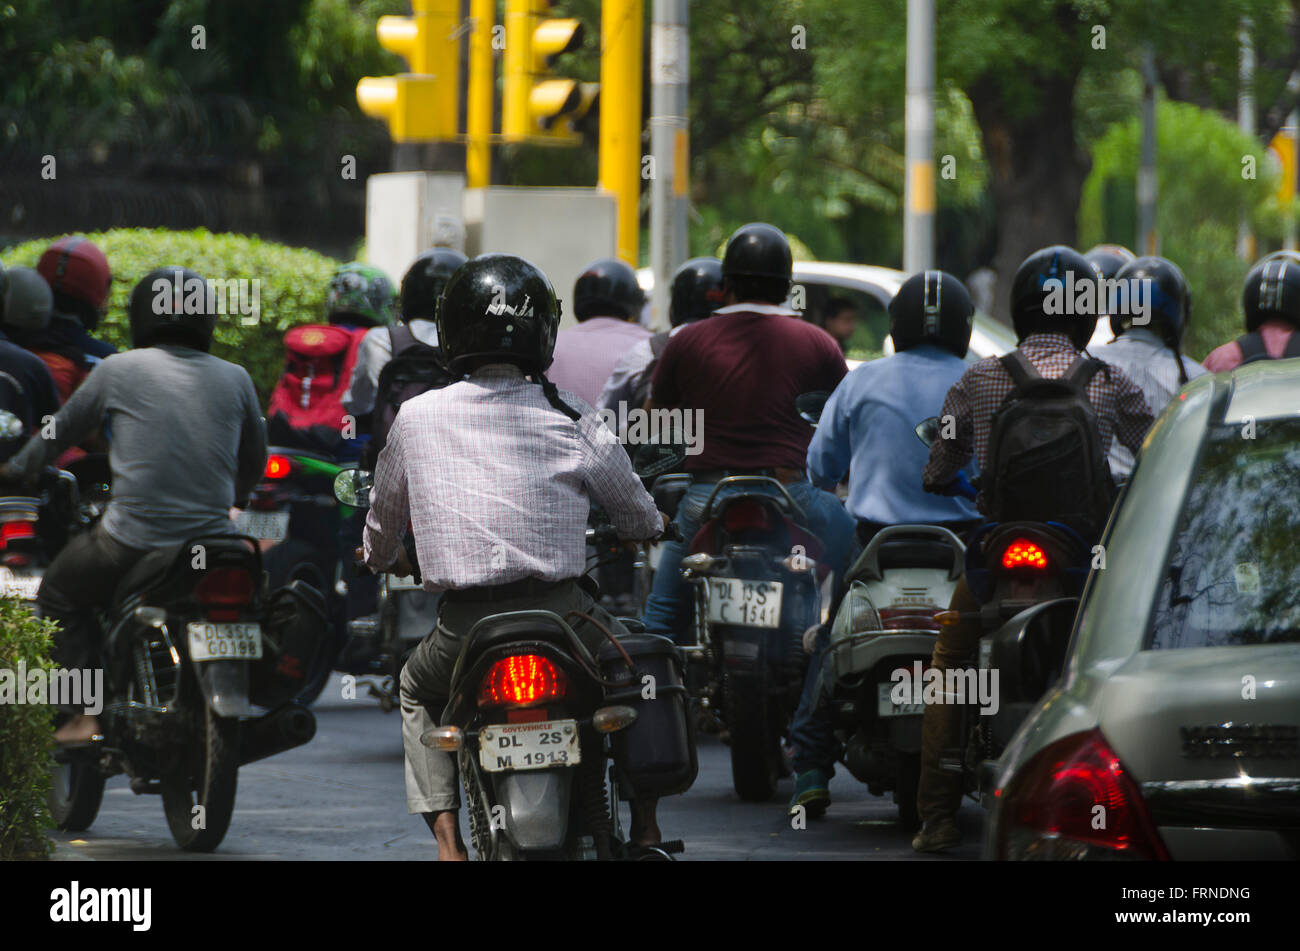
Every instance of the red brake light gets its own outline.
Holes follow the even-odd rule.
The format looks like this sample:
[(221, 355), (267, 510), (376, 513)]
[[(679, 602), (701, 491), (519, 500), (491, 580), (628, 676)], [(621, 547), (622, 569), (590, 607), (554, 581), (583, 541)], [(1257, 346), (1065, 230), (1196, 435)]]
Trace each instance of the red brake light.
[(567, 677), (550, 659), (539, 655), (527, 654), (505, 657), (495, 662), (481, 681), (477, 702), (479, 707), (504, 706), (527, 706), (564, 697), (567, 691)]
[(197, 600), (207, 607), (219, 606), (246, 605), (252, 601), (254, 590), (253, 578), (248, 572), (242, 569), (223, 568), (207, 571), (196, 585), (194, 593)]
[(743, 499), (731, 504), (726, 511), (723, 523), (726, 532), (733, 533), (751, 529), (764, 530), (770, 528), (770, 522), (768, 508), (758, 501)]
[(270, 455), (267, 459), (264, 474), (264, 478), (273, 480), (285, 478), (290, 474), (292, 466), (289, 458), (281, 455)]
[(1029, 568), (1037, 570), (1046, 570), (1050, 564), (1046, 555), (1035, 543), (1023, 538), (1018, 538), (1004, 552), (1002, 558), (1002, 566), (1007, 569), (1020, 568)]
[(35, 530), (32, 522), (20, 521), (12, 521), (0, 525), (0, 547), (15, 539), (27, 539), (35, 537)]
[(1169, 860), (1169, 856), (1147, 812), (1139, 790), (1098, 730), (1069, 735), (1039, 751), (1018, 773), (1006, 790), (997, 791), (1005, 796), (999, 833), (998, 857), (1015, 860), (1038, 859), (1075, 860), (1127, 858), (1145, 860)]

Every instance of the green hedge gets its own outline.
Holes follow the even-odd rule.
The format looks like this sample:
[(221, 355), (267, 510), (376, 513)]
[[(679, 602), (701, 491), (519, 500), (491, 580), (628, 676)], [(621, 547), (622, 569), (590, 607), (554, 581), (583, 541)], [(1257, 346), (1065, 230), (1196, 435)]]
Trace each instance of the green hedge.
[[(264, 405), (283, 367), (282, 336), (289, 326), (323, 320), (328, 280), (340, 262), (311, 250), (284, 246), (252, 236), (212, 233), (204, 229), (182, 232), (159, 229), (118, 229), (86, 235), (106, 253), (114, 277), (105, 319), (96, 335), (125, 350), (131, 346), (125, 308), (130, 291), (143, 276), (155, 268), (176, 264), (189, 267), (210, 279), (258, 280), (260, 319), (256, 325), (242, 325), (238, 314), (219, 318), (212, 353), (244, 366), (250, 372)], [(41, 253), (58, 235), (17, 244), (3, 252), (5, 266), (35, 265)]]
[[(53, 731), (49, 706), (0, 703), (0, 860), (47, 858), (53, 846), (45, 831), (53, 825), (46, 803), (52, 765)], [(0, 599), (0, 669), (17, 672), (19, 661), (23, 662), (27, 670), (51, 668), (50, 654), (54, 624), (35, 618), (14, 599)]]

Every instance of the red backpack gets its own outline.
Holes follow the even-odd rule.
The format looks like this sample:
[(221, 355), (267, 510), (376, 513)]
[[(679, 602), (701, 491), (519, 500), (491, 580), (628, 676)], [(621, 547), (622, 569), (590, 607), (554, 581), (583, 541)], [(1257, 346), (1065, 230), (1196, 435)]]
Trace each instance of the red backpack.
[(348, 389), (360, 345), (367, 328), (352, 329), (339, 326), (311, 324), (291, 328), (285, 335), (285, 370), (271, 395), (267, 413), (268, 438), (274, 444), (313, 449), (332, 454), (340, 448), (346, 413), (341, 400)]

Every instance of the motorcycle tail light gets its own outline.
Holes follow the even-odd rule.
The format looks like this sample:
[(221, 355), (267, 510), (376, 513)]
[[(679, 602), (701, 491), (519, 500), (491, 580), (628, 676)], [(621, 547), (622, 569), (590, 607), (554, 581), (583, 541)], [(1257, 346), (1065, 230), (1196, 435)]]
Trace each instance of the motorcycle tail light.
[(252, 602), (254, 591), (254, 582), (250, 573), (242, 569), (222, 568), (207, 571), (196, 585), (194, 593), (197, 600), (207, 608), (218, 608), (247, 605)]
[(290, 475), (292, 468), (291, 460), (284, 455), (272, 454), (267, 457), (264, 473), (264, 478), (270, 480), (277, 480), (285, 478)]
[(747, 530), (768, 530), (771, 526), (768, 509), (761, 502), (745, 499), (733, 503), (727, 508), (723, 522), (725, 532), (734, 533)]
[(13, 521), (0, 524), (0, 548), (13, 540), (34, 538), (36, 534), (33, 523), (26, 521)]
[(1036, 570), (1046, 570), (1049, 566), (1049, 561), (1046, 555), (1039, 546), (1024, 538), (1019, 538), (1012, 542), (1004, 551), (1002, 557), (1002, 567), (1006, 569), (1025, 568)]
[(1168, 854), (1148, 813), (1138, 788), (1100, 732), (1094, 729), (1062, 738), (1040, 751), (1019, 771), (1005, 790), (997, 790), (994, 796), (1005, 799), (998, 834), (998, 858), (1015, 860), (1083, 860), (1106, 859), (1169, 860)]
[(900, 608), (882, 608), (878, 610), (884, 630), (922, 630), (939, 632), (941, 624), (936, 618), (942, 609), (931, 606), (919, 606)]
[(495, 662), (484, 677), (480, 686), (477, 701), (479, 707), (529, 706), (565, 697), (567, 690), (567, 677), (548, 657), (532, 654), (506, 656)]

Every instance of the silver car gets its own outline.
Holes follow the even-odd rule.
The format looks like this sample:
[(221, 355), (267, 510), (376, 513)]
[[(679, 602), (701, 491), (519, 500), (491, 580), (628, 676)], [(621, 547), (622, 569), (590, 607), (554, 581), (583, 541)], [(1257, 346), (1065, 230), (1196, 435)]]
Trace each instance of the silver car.
[[(1147, 436), (1137, 468), (1108, 526), (1080, 603), (1061, 678), (1018, 729), (997, 765), (984, 856), (1014, 859), (1300, 859), (1300, 511), (1300, 361), (1268, 361), (1192, 381), (1170, 405)], [(1032, 618), (1025, 623), (1025, 644), (1034, 638)]]

